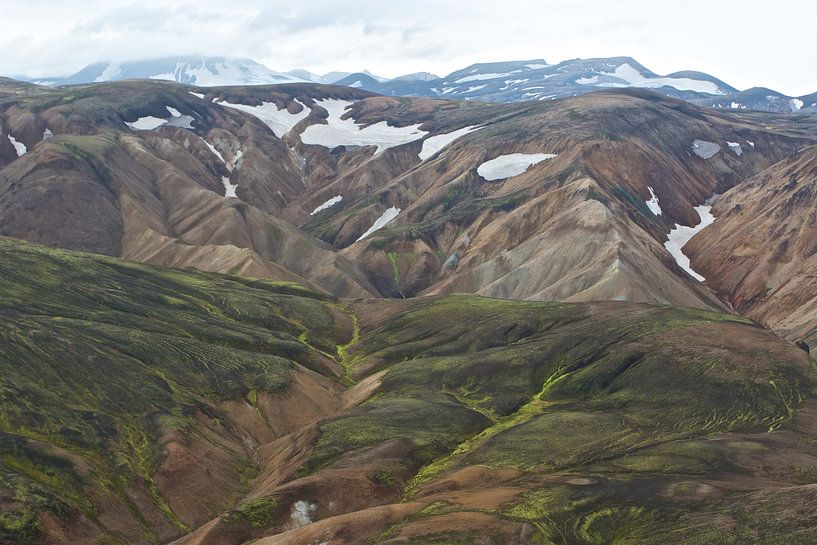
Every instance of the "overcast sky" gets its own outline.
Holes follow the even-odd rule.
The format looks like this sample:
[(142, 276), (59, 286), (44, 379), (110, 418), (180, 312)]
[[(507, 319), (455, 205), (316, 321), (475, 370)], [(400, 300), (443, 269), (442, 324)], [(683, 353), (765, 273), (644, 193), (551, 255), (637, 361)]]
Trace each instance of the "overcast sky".
[(64, 76), (98, 60), (122, 61), (186, 54), (196, 54), (251, 58), (275, 70), (305, 68), (320, 74), (332, 70), (358, 71), (365, 68), (387, 77), (427, 70), (443, 75), (475, 62), (543, 58), (551, 63), (573, 58), (631, 56), (658, 74), (687, 69), (705, 71), (739, 88), (763, 85), (793, 96), (817, 91), (817, 3), (813, 0), (764, 1), (686, 0), (679, 2), (636, 0), (518, 0), (514, 1), (384, 0), (303, 0), (299, 2), (271, 0), (139, 0), (0, 0), (3, 28), (0, 34), (0, 75)]

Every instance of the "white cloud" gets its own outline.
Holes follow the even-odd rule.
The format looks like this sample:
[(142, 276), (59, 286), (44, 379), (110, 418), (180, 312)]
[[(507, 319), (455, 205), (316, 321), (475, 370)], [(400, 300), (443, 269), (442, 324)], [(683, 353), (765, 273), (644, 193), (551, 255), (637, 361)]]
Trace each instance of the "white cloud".
[(130, 60), (169, 55), (198, 54), (253, 58), (278, 71), (301, 67), (316, 71), (368, 69), (389, 76), (425, 70), (444, 74), (474, 62), (543, 57), (551, 62), (578, 57), (630, 55), (660, 74), (688, 68), (706, 71), (740, 88), (764, 84), (793, 96), (817, 91), (817, 73), (806, 64), (817, 55), (810, 28), (817, 17), (817, 8), (811, 0), (791, 0), (785, 10), (771, 10), (761, 1), (693, 0), (672, 4), (635, 0), (609, 1), (523, 0), (507, 5), (492, 1), (416, 0), (398, 3), (379, 0), (347, 0), (340, 5), (334, 0), (313, 0), (295, 5), (279, 0), (200, 0), (182, 3), (163, 0), (1, 0), (4, 25), (0, 46), (7, 54), (0, 57), (0, 74), (64, 75), (98, 60)]

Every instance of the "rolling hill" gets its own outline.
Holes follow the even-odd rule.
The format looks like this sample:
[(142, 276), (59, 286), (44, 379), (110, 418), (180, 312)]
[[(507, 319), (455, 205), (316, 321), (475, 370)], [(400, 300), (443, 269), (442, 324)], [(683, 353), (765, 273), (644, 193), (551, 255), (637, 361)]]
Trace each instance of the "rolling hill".
[(739, 543), (810, 543), (815, 537), (814, 367), (807, 354), (742, 318), (713, 312), (615, 302), (578, 304), (504, 301), (464, 295), (399, 301), (371, 300), (348, 304), (296, 285), (153, 267), (0, 239), (1, 336), (0, 372), (0, 543), (163, 543), (178, 537), (177, 544), (452, 543)]

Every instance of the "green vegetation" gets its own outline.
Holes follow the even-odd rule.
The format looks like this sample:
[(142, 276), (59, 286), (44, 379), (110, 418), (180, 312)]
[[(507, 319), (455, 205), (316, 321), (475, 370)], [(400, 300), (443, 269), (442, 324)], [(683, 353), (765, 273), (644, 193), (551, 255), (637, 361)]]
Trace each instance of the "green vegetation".
[(264, 529), (272, 527), (275, 522), (278, 505), (277, 500), (270, 498), (261, 498), (259, 499), (251, 500), (243, 504), (238, 508), (227, 512), (221, 517), (224, 524), (231, 527), (238, 526), (248, 526), (255, 529)]
[[(225, 425), (219, 404), (228, 400), (246, 400), (266, 420), (255, 401), (260, 392), (278, 396), (289, 389), (293, 370), (299, 365), (321, 371), (319, 351), (334, 351), (338, 343), (332, 300), (295, 285), (170, 270), (34, 246), (0, 238), (0, 496), (20, 505), (3, 512), (0, 531), (22, 543), (35, 538), (39, 529), (35, 513), (46, 510), (63, 516), (77, 511), (94, 520), (103, 500), (121, 503), (144, 528), (145, 535), (157, 540), (142, 507), (135, 506), (127, 491), (139, 481), (155, 507), (180, 532), (188, 527), (168, 503), (153, 476), (162, 460), (161, 436), (164, 430), (175, 430), (196, 437), (203, 418), (227, 439), (237, 433)], [(236, 459), (236, 494), (253, 472), (248, 460)], [(298, 339), (305, 327), (309, 332), (309, 345)]]
[[(731, 536), (756, 535), (773, 545), (772, 530), (781, 532), (773, 507), (798, 503), (798, 486), (786, 487), (769, 506), (734, 495), (712, 496), (700, 480), (746, 470), (740, 459), (767, 455), (767, 446), (751, 439), (723, 441), (711, 438), (788, 429), (813, 384), (810, 362), (800, 351), (785, 352), (781, 343), (743, 318), (698, 310), (625, 304), (571, 304), (504, 301), (464, 295), (407, 300), (382, 323), (356, 317), (361, 310), (294, 285), (164, 269), (41, 248), (0, 238), (0, 501), (12, 506), (0, 516), (0, 538), (28, 544), (39, 540), (41, 512), (63, 520), (78, 513), (95, 522), (111, 501), (130, 514), (147, 542), (171, 539), (190, 525), (164, 490), (157, 473), (164, 459), (166, 433), (207, 442), (224, 450), (235, 488), (221, 492), (235, 499), (248, 492), (258, 469), (247, 452), (222, 445), (243, 443), (241, 424), (224, 412), (227, 403), (249, 408), (255, 425), (275, 424), (263, 409), (262, 395), (288, 395), (296, 371), (302, 366), (329, 375), (325, 358), (334, 357), (343, 367), (345, 385), (382, 371), (372, 396), (320, 422), (296, 477), (315, 474), (326, 467), (341, 470), (361, 459), (376, 461), (387, 450), (391, 458), (370, 470), (369, 480), (408, 498), (419, 498), (455, 471), (473, 466), (523, 475), (515, 484), (528, 490), (501, 507), (482, 511), (509, 523), (529, 525), (532, 543), (597, 545), (649, 543), (691, 506), (738, 514), (735, 532), (717, 534), (715, 525), (699, 529), (715, 543), (740, 543)], [(226, 527), (259, 530), (273, 529), (286, 512), (275, 498), (246, 501), (221, 517)], [(396, 536), (406, 524), (458, 512), (456, 503), (436, 501), (381, 534), (381, 541)], [(775, 475), (795, 485), (814, 482), (813, 465), (804, 459)], [(467, 543), (472, 535), (452, 531), (426, 536), (424, 543)], [(676, 543), (690, 545), (701, 541), (681, 528)], [(113, 544), (133, 538), (102, 531)], [(152, 522), (158, 515), (171, 530), (158, 530)], [(806, 520), (797, 531), (808, 537)]]

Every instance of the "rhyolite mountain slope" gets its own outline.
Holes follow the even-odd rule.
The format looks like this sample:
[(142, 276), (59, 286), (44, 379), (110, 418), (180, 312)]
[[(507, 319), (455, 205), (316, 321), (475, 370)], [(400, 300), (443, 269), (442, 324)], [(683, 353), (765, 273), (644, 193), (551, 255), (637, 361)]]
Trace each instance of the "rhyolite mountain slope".
[(0, 543), (20, 545), (176, 543), (180, 545), (315, 545), (486, 543), (501, 545), (625, 543), (689, 545), (699, 543), (807, 544), (817, 539), (815, 369), (807, 354), (746, 320), (726, 314), (615, 302), (571, 304), (503, 301), (464, 295), (399, 301), (373, 300), (348, 304), (295, 285), (160, 268), (0, 239)]
[(806, 339), (812, 347), (817, 345), (817, 287), (814, 276), (817, 269), (817, 240), (814, 229), (817, 218), (817, 148), (811, 147), (799, 151), (719, 198), (712, 210), (719, 220), (691, 241), (687, 248), (694, 267), (707, 276), (709, 285), (738, 312), (753, 318), (791, 339)]
[[(0, 234), (66, 248), (103, 253), (151, 263), (295, 281), (341, 296), (405, 296), (466, 292), (518, 299), (585, 301), (611, 299), (717, 308), (721, 305), (709, 289), (680, 268), (663, 244), (676, 224), (693, 226), (701, 221), (694, 208), (780, 160), (796, 149), (814, 142), (813, 122), (751, 116), (749, 112), (721, 113), (642, 90), (613, 90), (557, 101), (505, 105), (458, 101), (382, 97), (356, 89), (308, 84), (198, 89), (160, 82), (120, 82), (63, 88), (47, 88), (10, 83), (0, 91)], [(743, 142), (742, 154), (734, 153), (728, 142)], [(27, 148), (21, 154), (11, 139)]]

